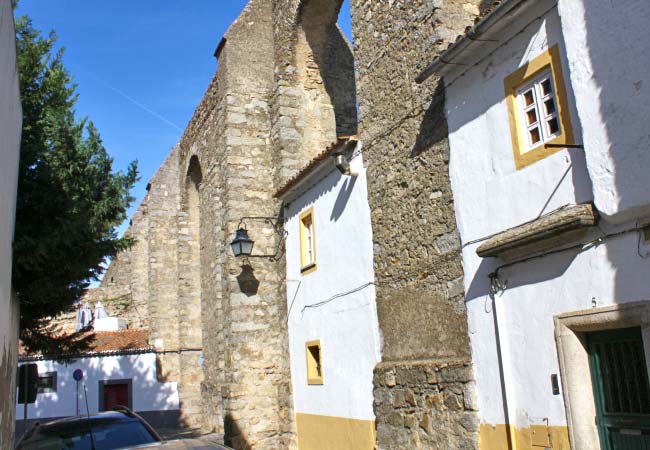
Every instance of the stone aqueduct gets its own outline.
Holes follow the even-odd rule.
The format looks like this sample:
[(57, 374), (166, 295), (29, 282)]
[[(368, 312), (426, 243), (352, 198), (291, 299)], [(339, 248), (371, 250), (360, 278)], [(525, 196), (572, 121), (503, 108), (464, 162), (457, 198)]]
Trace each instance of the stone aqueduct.
[[(369, 200), (372, 212), (379, 318), (384, 340), (384, 362), (377, 367), (375, 377), (378, 447), (383, 448), (425, 448), (445, 441), (459, 448), (476, 448), (477, 433), (453, 425), (464, 418), (476, 416), (475, 407), (463, 398), (471, 396), (472, 384), (462, 290), (452, 288), (462, 276), (447, 166), (446, 126), (435, 81), (420, 87), (412, 79), (443, 49), (489, 6), (485, 0), (350, 0), (355, 45), (353, 49), (336, 24), (342, 0), (251, 0), (217, 47), (218, 70), (179, 141), (149, 183), (147, 195), (132, 218), (128, 233), (137, 239), (136, 246), (114, 259), (100, 287), (87, 295), (120, 306), (131, 324), (149, 326), (152, 345), (160, 352), (158, 377), (178, 382), (184, 422), (190, 426), (226, 434), (226, 443), (236, 448), (282, 449), (295, 447), (287, 339), (284, 262), (255, 257), (247, 266), (228, 255), (228, 244), (242, 216), (281, 216), (283, 207), (272, 195), (281, 185), (339, 136), (357, 134), (366, 147), (364, 158), (369, 166)], [(420, 373), (453, 373), (458, 408), (436, 412), (410, 411), (422, 420), (427, 413), (427, 424), (410, 427), (407, 415), (397, 424), (386, 419), (392, 413), (404, 415), (399, 406), (388, 401), (387, 374), (400, 370), (412, 390), (433, 388)], [(278, 235), (261, 220), (248, 223), (260, 253), (274, 253)], [(410, 234), (416, 245), (404, 241), (403, 234)], [(436, 429), (450, 428), (445, 438)]]

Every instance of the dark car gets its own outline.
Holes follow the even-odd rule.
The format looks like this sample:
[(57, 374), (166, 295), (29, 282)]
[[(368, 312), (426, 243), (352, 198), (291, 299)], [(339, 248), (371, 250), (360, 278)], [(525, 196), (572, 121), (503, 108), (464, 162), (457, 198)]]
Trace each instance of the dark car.
[(129, 448), (129, 450), (205, 450), (234, 450), (229, 447), (214, 443), (207, 442), (199, 439), (178, 439), (176, 440), (164, 441), (150, 444), (146, 444), (135, 447)]
[(161, 438), (151, 426), (139, 416), (126, 408), (122, 408), (118, 410), (85, 416), (72, 417), (41, 424), (37, 424), (25, 433), (16, 446), (16, 450), (110, 450), (160, 442)]

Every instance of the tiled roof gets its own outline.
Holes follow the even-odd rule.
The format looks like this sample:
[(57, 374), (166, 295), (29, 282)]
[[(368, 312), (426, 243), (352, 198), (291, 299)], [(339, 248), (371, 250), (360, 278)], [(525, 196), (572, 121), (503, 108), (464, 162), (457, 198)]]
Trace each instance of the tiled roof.
[(322, 152), (315, 157), (305, 166), (300, 170), (283, 185), (278, 190), (274, 195), (275, 198), (279, 198), (290, 190), (301, 181), (322, 162), (334, 154), (349, 142), (357, 139), (357, 135), (353, 136), (342, 136), (337, 139), (337, 142), (333, 143)]
[(115, 331), (94, 332), (95, 339), (91, 346), (92, 352), (97, 353), (112, 351), (139, 349), (147, 349), (151, 348), (148, 343), (149, 335), (149, 330), (145, 328), (130, 329)]
[[(92, 336), (92, 340), (89, 345), (89, 349), (77, 355), (58, 355), (67, 357), (72, 356), (96, 356), (129, 353), (133, 352), (138, 353), (142, 352), (153, 351), (153, 347), (149, 345), (149, 330), (145, 328), (134, 328), (125, 330), (113, 331), (102, 331), (85, 333), (82, 337)], [(44, 359), (41, 355), (33, 353), (27, 353), (21, 343), (19, 349), (19, 360), (32, 359)]]

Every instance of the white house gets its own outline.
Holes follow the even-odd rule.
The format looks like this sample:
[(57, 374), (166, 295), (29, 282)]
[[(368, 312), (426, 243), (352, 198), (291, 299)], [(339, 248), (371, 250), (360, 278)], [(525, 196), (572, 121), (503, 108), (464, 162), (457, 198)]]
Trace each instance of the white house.
[[(180, 418), (177, 383), (160, 379), (157, 370), (157, 352), (148, 344), (149, 334), (147, 329), (123, 329), (114, 331), (97, 331), (92, 333), (94, 338), (89, 351), (76, 355), (65, 355), (67, 360), (59, 362), (36, 355), (20, 354), (19, 364), (34, 363), (38, 364), (39, 386), (36, 403), (28, 405), (28, 422), (53, 420), (59, 418), (108, 410), (118, 405), (126, 406), (139, 414), (155, 428), (178, 428)], [(16, 404), (17, 435), (23, 431), (24, 404)], [(78, 383), (73, 375), (79, 369), (84, 377)]]
[[(362, 146), (353, 138), (340, 140), (317, 157), (275, 194), (283, 201), (286, 237), (286, 273), (289, 343), (294, 406), (296, 417), (298, 444), (301, 450), (310, 449), (371, 450), (374, 446), (373, 369), (380, 359), (380, 342), (375, 299), (372, 236), (365, 172), (360, 151)], [(334, 166), (336, 160), (341, 170)]]
[(650, 390), (648, 379), (650, 356), (650, 231), (645, 225), (650, 222), (650, 127), (650, 44), (646, 32), (650, 18), (650, 1), (623, 0), (614, 2), (586, 0), (506, 0), (459, 39), (418, 78), (421, 82), (434, 72), (443, 78), (450, 147), (450, 173), (461, 240), (469, 331), (479, 399), (481, 449), (650, 449)]
[(18, 332), (19, 316), (18, 301), (14, 298), (11, 285), (12, 269), (12, 246), (14, 231), (18, 167), (22, 117), (16, 60), (15, 33), (11, 0), (0, 0), (0, 448), (7, 448), (13, 446), (14, 420), (14, 407), (16, 362), (18, 345)]

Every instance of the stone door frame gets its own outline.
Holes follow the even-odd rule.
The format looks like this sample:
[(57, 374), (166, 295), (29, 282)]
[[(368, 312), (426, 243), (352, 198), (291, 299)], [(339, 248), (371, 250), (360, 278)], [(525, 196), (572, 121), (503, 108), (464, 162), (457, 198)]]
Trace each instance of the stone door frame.
[(595, 423), (596, 412), (586, 342), (586, 333), (596, 331), (634, 327), (641, 327), (648, 373), (650, 374), (650, 300), (627, 303), (565, 313), (554, 317), (556, 342), (558, 354), (569, 435), (572, 450), (589, 450), (600, 449), (598, 430)]

